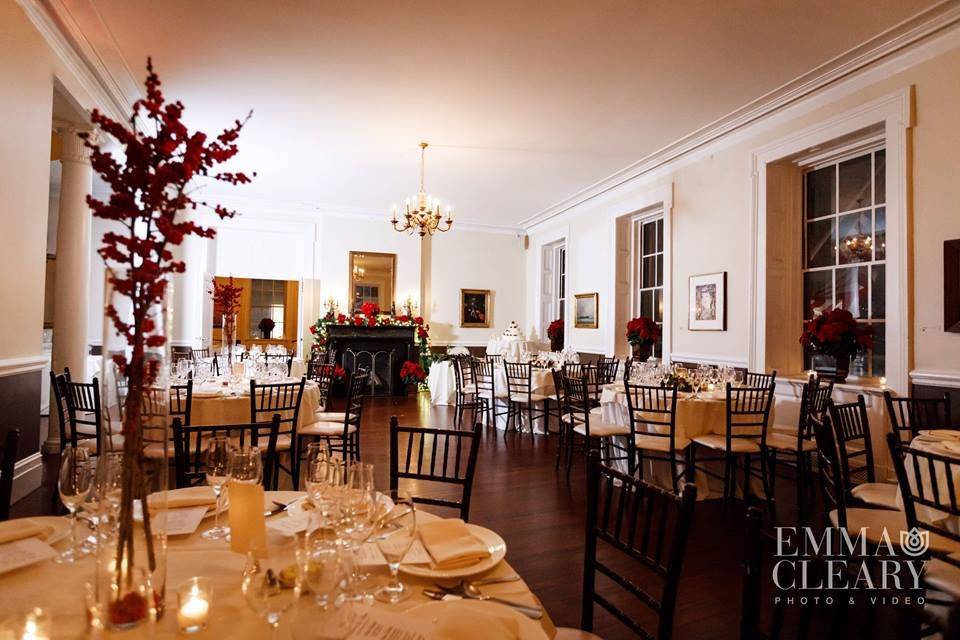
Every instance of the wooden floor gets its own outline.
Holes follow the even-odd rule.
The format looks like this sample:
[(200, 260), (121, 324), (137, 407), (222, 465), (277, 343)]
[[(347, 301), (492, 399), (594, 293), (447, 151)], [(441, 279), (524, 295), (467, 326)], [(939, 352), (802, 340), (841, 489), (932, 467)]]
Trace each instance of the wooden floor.
[[(471, 521), (498, 531), (508, 543), (508, 559), (543, 602), (557, 626), (579, 626), (585, 495), (583, 464), (577, 462), (569, 477), (554, 470), (557, 438), (506, 433), (489, 428), (484, 431), (471, 510)], [(684, 565), (673, 637), (686, 640), (725, 640), (739, 637), (739, 628), (744, 519), (742, 509), (734, 508), (722, 518), (720, 500), (697, 502), (693, 528)], [(398, 415), (401, 424), (442, 427), (452, 425), (452, 411), (446, 407), (431, 407), (427, 393), (412, 398), (371, 398), (366, 405), (362, 430), (362, 458), (375, 464), (378, 487), (387, 487), (388, 425), (390, 415)], [(55, 508), (56, 459), (51, 458), (45, 465), (45, 485), (13, 506), (13, 517), (46, 513)], [(630, 631), (599, 610), (595, 632), (609, 639), (636, 637)], [(783, 502), (777, 511), (787, 510), (793, 518), (792, 483), (782, 483)]]

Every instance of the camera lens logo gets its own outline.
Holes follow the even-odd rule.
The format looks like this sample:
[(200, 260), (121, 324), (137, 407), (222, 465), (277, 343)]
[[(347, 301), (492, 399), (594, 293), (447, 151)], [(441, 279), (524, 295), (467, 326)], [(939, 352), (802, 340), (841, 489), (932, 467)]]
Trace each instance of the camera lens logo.
[(907, 531), (900, 531), (900, 546), (905, 554), (916, 557), (925, 553), (928, 548), (930, 535), (929, 531), (920, 531), (915, 527)]

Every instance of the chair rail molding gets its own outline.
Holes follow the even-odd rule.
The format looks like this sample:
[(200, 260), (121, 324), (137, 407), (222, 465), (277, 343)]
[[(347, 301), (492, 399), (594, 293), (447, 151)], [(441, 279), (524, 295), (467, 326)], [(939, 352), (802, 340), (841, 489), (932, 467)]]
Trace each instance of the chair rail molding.
[(16, 357), (12, 358), (0, 359), (0, 377), (6, 377), (34, 371), (40, 371), (48, 361), (48, 356), (41, 355)]
[(739, 356), (729, 356), (709, 354), (704, 354), (680, 352), (671, 352), (669, 361), (694, 362), (700, 362), (716, 366), (724, 365), (744, 368), (748, 368), (748, 360)]
[(909, 247), (908, 202), (909, 186), (909, 129), (914, 125), (913, 86), (906, 87), (868, 102), (756, 149), (750, 155), (750, 179), (752, 183), (752, 204), (749, 238), (750, 287), (748, 291), (748, 361), (754, 370), (763, 370), (765, 366), (766, 336), (766, 310), (767, 164), (794, 157), (812, 148), (879, 125), (884, 129), (883, 140), (886, 150), (887, 224), (886, 287), (891, 294), (886, 301), (887, 335), (887, 383), (890, 388), (902, 393), (908, 389), (910, 316), (909, 308), (912, 292), (908, 266)]
[(931, 370), (914, 370), (909, 373), (910, 382), (915, 385), (926, 386), (956, 388), (960, 388), (960, 372), (953, 371)]

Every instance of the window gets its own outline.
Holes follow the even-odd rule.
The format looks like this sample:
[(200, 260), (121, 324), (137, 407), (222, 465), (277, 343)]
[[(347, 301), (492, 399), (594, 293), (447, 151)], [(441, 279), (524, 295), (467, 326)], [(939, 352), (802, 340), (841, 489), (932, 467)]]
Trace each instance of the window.
[(561, 246), (556, 250), (557, 260), (557, 282), (556, 286), (557, 296), (556, 305), (558, 318), (565, 318), (565, 304), (567, 296), (566, 291), (566, 250), (565, 246)]
[(566, 284), (567, 266), (567, 253), (565, 240), (559, 240), (543, 246), (540, 280), (540, 335), (543, 340), (547, 341), (547, 329), (552, 322), (558, 319), (566, 319), (566, 302), (568, 295)]
[[(662, 329), (663, 323), (664, 271), (664, 259), (663, 216), (662, 212), (654, 215), (646, 215), (634, 218), (632, 234), (632, 287), (633, 291), (631, 317), (644, 316), (652, 318)], [(654, 356), (662, 358), (662, 337), (654, 347)]]
[(276, 323), (272, 335), (280, 337), (285, 336), (284, 323), (284, 312), (287, 282), (279, 280), (264, 280), (252, 279), (251, 284), (250, 335), (259, 336), (260, 332), (258, 328), (261, 319), (269, 317)]
[[(851, 362), (851, 374), (861, 376), (885, 376), (885, 270), (886, 244), (885, 149), (879, 148), (867, 152), (860, 151), (856, 155), (833, 160), (810, 168), (804, 175), (804, 271), (803, 276), (804, 320), (810, 319), (825, 309), (844, 308), (872, 331), (874, 348)], [(804, 367), (811, 368), (812, 354), (804, 353)]]

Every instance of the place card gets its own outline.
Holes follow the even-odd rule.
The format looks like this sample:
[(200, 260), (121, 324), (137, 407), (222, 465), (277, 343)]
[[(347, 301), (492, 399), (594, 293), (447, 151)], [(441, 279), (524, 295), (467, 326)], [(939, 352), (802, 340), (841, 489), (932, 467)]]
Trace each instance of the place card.
[[(357, 563), (362, 566), (385, 566), (387, 562), (376, 544), (371, 542), (361, 546), (357, 556)], [(401, 564), (412, 565), (428, 565), (433, 561), (423, 546), (421, 541), (417, 537), (414, 541), (404, 558)]]
[(250, 483), (230, 481), (229, 486), (231, 500), (228, 512), (231, 532), (231, 551), (244, 554), (255, 548), (266, 549), (266, 532), (264, 510), (264, 490), (262, 485)]
[(50, 545), (34, 537), (20, 540), (0, 545), (0, 574), (14, 570), (56, 557), (57, 553)]
[(307, 531), (310, 523), (309, 518), (310, 512), (302, 512), (286, 517), (269, 519), (266, 526), (269, 531), (275, 532), (288, 537), (293, 536), (300, 532)]
[(194, 507), (170, 509), (157, 513), (154, 518), (157, 530), (164, 530), (169, 536), (190, 535), (196, 531), (208, 510), (208, 506), (202, 505)]
[(432, 636), (432, 625), (426, 620), (390, 612), (380, 608), (361, 607), (356, 605), (351, 605), (341, 608), (318, 633), (317, 638), (344, 640), (430, 640)]

